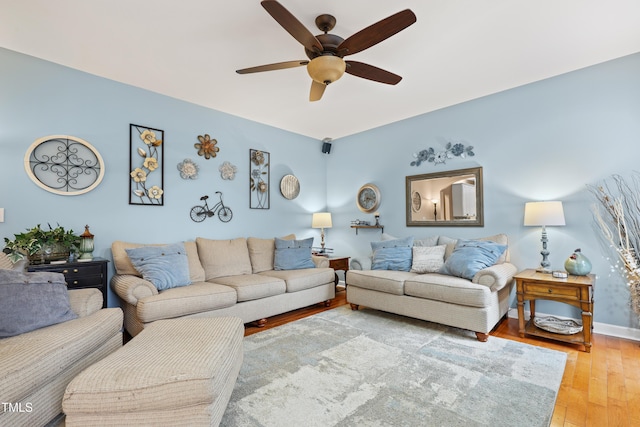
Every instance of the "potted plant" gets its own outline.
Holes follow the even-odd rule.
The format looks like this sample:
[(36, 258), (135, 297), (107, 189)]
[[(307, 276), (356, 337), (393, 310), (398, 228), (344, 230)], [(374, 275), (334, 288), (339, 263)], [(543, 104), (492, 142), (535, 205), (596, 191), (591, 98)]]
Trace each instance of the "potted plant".
[(48, 224), (49, 230), (43, 230), (39, 223), (37, 226), (27, 230), (26, 232), (15, 234), (13, 240), (4, 237), (5, 245), (4, 251), (14, 263), (26, 257), (28, 257), (30, 263), (43, 263), (68, 258), (71, 251), (77, 251), (81, 240), (80, 236), (74, 234), (73, 230), (65, 230), (59, 223), (57, 227), (53, 228)]

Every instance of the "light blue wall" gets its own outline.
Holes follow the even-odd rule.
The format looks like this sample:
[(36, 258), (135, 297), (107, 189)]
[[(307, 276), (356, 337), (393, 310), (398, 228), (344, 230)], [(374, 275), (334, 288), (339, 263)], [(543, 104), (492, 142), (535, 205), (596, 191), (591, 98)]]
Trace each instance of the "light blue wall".
[[(625, 174), (638, 169), (640, 146), (640, 53), (620, 59), (455, 106), (334, 141), (328, 165), (328, 205), (334, 216), (334, 227), (327, 234), (327, 242), (339, 253), (354, 256), (368, 256), (370, 240), (379, 239), (380, 231), (360, 231), (356, 237), (349, 221), (359, 218), (373, 221), (373, 216), (362, 214), (355, 205), (355, 195), (359, 187), (368, 182), (378, 185), (382, 193), (381, 220), (387, 233), (400, 237), (408, 236), (447, 235), (453, 237), (481, 237), (503, 232), (509, 234), (511, 259), (521, 269), (538, 266), (540, 259), (540, 228), (523, 226), (524, 202), (538, 200), (563, 200), (567, 226), (548, 228), (551, 267), (562, 270), (564, 261), (577, 247), (593, 261), (593, 270), (598, 276), (595, 298), (595, 321), (637, 329), (638, 321), (628, 307), (628, 291), (620, 275), (612, 271), (595, 230), (590, 208), (594, 201), (585, 187), (613, 174)], [(405, 227), (405, 176), (476, 166), (483, 166), (485, 219), (485, 228)], [(475, 146), (476, 157), (449, 160), (445, 165), (424, 164), (418, 167), (409, 166), (413, 153), (428, 147), (442, 150), (448, 138)], [(576, 316), (576, 313), (557, 303), (539, 303), (538, 311)]]
[[(522, 226), (525, 201), (558, 199), (564, 202), (567, 227), (549, 228), (552, 267), (560, 269), (567, 256), (578, 246), (592, 260), (597, 277), (595, 321), (625, 327), (637, 328), (637, 319), (628, 308), (628, 292), (621, 277), (611, 270), (594, 228), (589, 206), (594, 202), (584, 187), (616, 173), (624, 174), (638, 169), (640, 120), (640, 55), (634, 55), (333, 141), (331, 155), (321, 154), (319, 141), (100, 78), (0, 48), (0, 206), (6, 209), (5, 222), (0, 224), (0, 237), (8, 237), (36, 224), (57, 223), (80, 232), (86, 222), (96, 236), (96, 254), (110, 259), (111, 241), (170, 242), (197, 237), (226, 238), (250, 235), (268, 237), (294, 232), (303, 237), (319, 235), (309, 228), (311, 212), (330, 208), (335, 226), (327, 232), (327, 243), (339, 255), (368, 256), (370, 240), (379, 239), (379, 231), (361, 231), (357, 236), (349, 226), (352, 219), (374, 219), (356, 209), (355, 193), (362, 184), (373, 181), (382, 190), (381, 219), (387, 233), (399, 236), (444, 234), (453, 237), (480, 237), (502, 232), (509, 234), (512, 261), (520, 268), (534, 267), (540, 262), (540, 229)], [(405, 176), (475, 166), (484, 167), (485, 226), (481, 228), (405, 227)], [(23, 169), (23, 157), (28, 146), (39, 137), (56, 134), (74, 135), (90, 142), (102, 153), (107, 171), (103, 182), (96, 190), (81, 196), (67, 197), (51, 194), (32, 184)], [(128, 206), (129, 122), (165, 130), (165, 207)], [(250, 147), (271, 152), (271, 209), (265, 211), (248, 209), (248, 154)], [(412, 154), (426, 147), (442, 148), (448, 138), (476, 146), (474, 158), (449, 160), (446, 165), (411, 167)], [(223, 190), (227, 204), (234, 210), (234, 219), (226, 225), (213, 218), (197, 225), (190, 220), (187, 213), (203, 194), (213, 195), (214, 190)], [(204, 132), (219, 140), (220, 154), (209, 161), (197, 156), (192, 143)], [(278, 181), (289, 172), (299, 177), (302, 190), (298, 198), (289, 202), (278, 193)], [(201, 164), (201, 179), (190, 183), (179, 178), (175, 165), (187, 156)], [(225, 159), (239, 167), (234, 181), (222, 181), (217, 168)], [(540, 304), (539, 311), (576, 316), (561, 305)], [(110, 294), (110, 306), (116, 305), (116, 297)]]
[[(326, 209), (326, 156), (321, 153), (319, 141), (77, 71), (0, 48), (0, 207), (5, 208), (5, 222), (0, 224), (0, 237), (10, 237), (37, 224), (59, 224), (80, 233), (87, 223), (95, 237), (96, 255), (111, 259), (110, 246), (113, 240), (140, 242), (172, 242), (191, 239), (200, 236), (213, 239), (246, 236), (271, 237), (294, 233), (301, 237), (320, 236), (310, 225), (312, 212)], [(72, 135), (89, 141), (104, 158), (106, 173), (103, 181), (94, 191), (78, 196), (60, 196), (41, 189), (31, 182), (24, 170), (23, 161), (26, 150), (37, 138), (57, 134)], [(165, 130), (165, 202), (163, 207), (129, 205), (129, 126), (130, 122)], [(271, 208), (267, 210), (249, 210), (249, 152), (250, 148), (268, 151), (271, 156)], [(199, 203), (199, 197), (207, 193), (214, 200), (216, 190), (223, 191), (225, 203), (235, 212), (231, 222), (224, 224), (214, 217), (195, 224), (189, 217), (190, 208)], [(217, 157), (207, 160), (198, 156), (193, 145), (204, 132), (217, 139), (220, 150)], [(301, 195), (292, 201), (286, 200), (279, 192), (279, 180), (288, 173), (296, 174), (301, 184)], [(185, 158), (191, 158), (200, 165), (200, 179), (193, 181), (180, 179), (176, 165)], [(238, 167), (235, 180), (222, 180), (218, 168), (223, 161), (229, 161)], [(117, 298), (110, 292), (109, 306), (117, 305)]]

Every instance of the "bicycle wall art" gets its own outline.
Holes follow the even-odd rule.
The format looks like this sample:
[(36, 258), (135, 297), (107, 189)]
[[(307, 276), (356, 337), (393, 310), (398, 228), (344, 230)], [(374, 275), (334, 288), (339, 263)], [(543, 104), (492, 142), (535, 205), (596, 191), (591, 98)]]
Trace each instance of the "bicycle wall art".
[(270, 204), (269, 178), (270, 176), (270, 153), (260, 150), (250, 149), (250, 209), (270, 209)]
[(134, 124), (130, 124), (130, 180), (129, 205), (147, 205), (162, 206), (164, 201), (164, 131)]
[(208, 195), (203, 195), (200, 199), (204, 204), (195, 206), (190, 210), (190, 217), (195, 222), (203, 222), (206, 218), (215, 216), (217, 212), (218, 219), (225, 223), (229, 222), (232, 218), (233, 214), (231, 209), (223, 204), (223, 196), (220, 191), (216, 191), (216, 193), (219, 197), (219, 201), (211, 209), (208, 205), (207, 201), (209, 197)]

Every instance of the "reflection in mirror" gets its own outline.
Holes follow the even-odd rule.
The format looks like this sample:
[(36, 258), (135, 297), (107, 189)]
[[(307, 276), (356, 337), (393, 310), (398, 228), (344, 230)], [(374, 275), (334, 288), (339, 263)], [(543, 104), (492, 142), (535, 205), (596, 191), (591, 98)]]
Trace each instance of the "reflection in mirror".
[(409, 176), (406, 177), (406, 226), (483, 226), (483, 198), (482, 167)]

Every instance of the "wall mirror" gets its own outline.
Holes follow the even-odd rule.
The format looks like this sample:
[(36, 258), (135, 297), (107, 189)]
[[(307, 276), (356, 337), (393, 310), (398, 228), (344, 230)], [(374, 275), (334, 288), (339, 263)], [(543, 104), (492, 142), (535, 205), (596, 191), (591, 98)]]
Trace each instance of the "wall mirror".
[(484, 226), (483, 217), (483, 192), (482, 167), (415, 175), (406, 177), (406, 226), (471, 226), (480, 227)]

